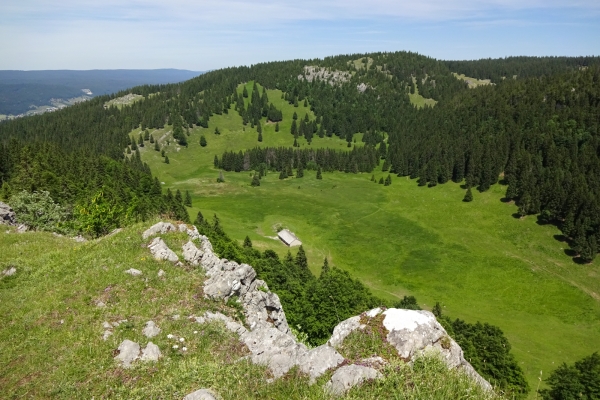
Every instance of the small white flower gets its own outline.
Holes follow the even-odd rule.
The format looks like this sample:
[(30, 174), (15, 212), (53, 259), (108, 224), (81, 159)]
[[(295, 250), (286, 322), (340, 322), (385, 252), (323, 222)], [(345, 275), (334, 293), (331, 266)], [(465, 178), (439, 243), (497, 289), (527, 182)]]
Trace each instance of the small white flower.
[(184, 347), (183, 346), (182, 351), (186, 352), (184, 351), (187, 351), (187, 347)]
[(179, 340), (179, 341), (183, 343), (185, 340), (182, 336)]
[(173, 345), (172, 347), (173, 349), (177, 349), (180, 347), (177, 345)]
[(172, 339), (174, 336), (175, 335), (169, 334), (167, 336), (168, 339)]
[(198, 332), (199, 331), (194, 331), (194, 334), (197, 334)]

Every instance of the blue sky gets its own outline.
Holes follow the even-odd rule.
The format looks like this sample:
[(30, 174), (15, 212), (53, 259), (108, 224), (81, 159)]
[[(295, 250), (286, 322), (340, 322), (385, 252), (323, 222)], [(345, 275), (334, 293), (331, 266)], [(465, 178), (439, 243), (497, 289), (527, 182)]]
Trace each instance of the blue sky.
[(440, 59), (471, 59), (517, 55), (600, 55), (600, 0), (412, 0), (319, 0), (294, 1), (248, 0), (120, 0), (64, 0), (52, 2), (45, 0), (3, 0), (0, 5), (0, 69), (54, 69), (179, 68), (199, 71), (266, 61), (321, 57), (338, 54), (383, 51), (409, 50)]

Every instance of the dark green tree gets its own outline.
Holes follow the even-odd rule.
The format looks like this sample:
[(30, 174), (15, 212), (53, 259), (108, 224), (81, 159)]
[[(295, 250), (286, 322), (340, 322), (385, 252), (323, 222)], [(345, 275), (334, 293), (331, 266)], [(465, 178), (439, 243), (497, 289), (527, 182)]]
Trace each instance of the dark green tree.
[(473, 201), (473, 197), (472, 192), (470, 186), (467, 190), (463, 199), (463, 202), (469, 202)]
[(322, 173), (320, 165), (317, 170), (316, 179), (322, 179)]
[(190, 207), (192, 207), (192, 200), (191, 195), (187, 189), (185, 192), (185, 196), (184, 205)]
[(166, 164), (170, 164), (170, 163), (169, 159), (167, 155), (165, 155), (164, 159), (164, 163)]
[(257, 174), (256, 172), (253, 176), (251, 183), (251, 186), (256, 187), (260, 186), (260, 180), (258, 172)]
[(243, 243), (243, 247), (248, 248), (252, 248), (252, 242), (248, 235), (246, 236)]
[(279, 124), (278, 121), (275, 125), (275, 132), (279, 132)]
[(202, 147), (206, 147), (207, 145), (207, 141), (204, 135), (201, 135), (200, 140), (200, 142), (199, 142)]

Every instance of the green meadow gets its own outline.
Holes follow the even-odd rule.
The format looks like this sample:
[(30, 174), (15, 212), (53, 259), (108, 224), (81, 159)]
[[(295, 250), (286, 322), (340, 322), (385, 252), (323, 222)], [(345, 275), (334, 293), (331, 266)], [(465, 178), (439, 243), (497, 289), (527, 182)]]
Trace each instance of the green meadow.
[[(458, 184), (450, 183), (430, 188), (417, 186), (416, 180), (392, 176), (392, 186), (385, 186), (371, 182), (371, 174), (323, 173), (323, 180), (316, 180), (316, 171), (306, 171), (303, 178), (278, 179), (278, 173), (272, 172), (262, 179), (260, 187), (250, 187), (252, 172), (224, 172), (225, 183), (216, 183), (219, 171), (213, 167), (214, 155), (220, 156), (226, 150), (241, 150), (258, 146), (292, 146), (293, 140), (290, 129), (293, 114), (315, 116), (301, 103), (296, 109), (281, 99), (281, 91), (268, 90), (269, 100), (284, 112), (279, 132), (275, 132), (275, 125), (262, 120), (263, 142), (257, 142), (258, 132), (249, 126), (243, 127), (241, 117), (231, 108), (228, 114), (211, 116), (209, 129), (194, 127), (190, 132), (188, 148), (179, 148), (174, 144), (169, 127), (150, 133), (163, 145), (170, 161), (168, 165), (147, 141), (141, 156), (166, 188), (190, 191), (194, 202), (190, 214), (192, 221), (200, 209), (208, 220), (217, 213), (228, 235), (241, 241), (247, 234), (257, 248), (270, 248), (282, 255), (289, 250), (275, 238), (278, 227), (289, 228), (300, 238), (308, 255), (311, 268), (318, 275), (324, 256), (337, 267), (347, 270), (371, 288), (375, 294), (391, 302), (405, 295), (415, 295), (424, 309), (431, 309), (436, 301), (442, 304), (447, 315), (471, 322), (481, 321), (499, 326), (506, 334), (534, 392), (542, 370), (544, 378), (563, 361), (571, 363), (600, 349), (600, 269), (598, 261), (590, 265), (577, 265), (565, 254), (566, 244), (555, 239), (560, 233), (556, 227), (538, 225), (535, 216), (519, 219), (512, 216), (516, 211), (516, 205), (500, 202), (506, 187), (496, 184), (486, 193), (474, 192), (473, 203), (463, 203), (464, 190)], [(337, 138), (315, 138), (310, 146), (303, 138), (298, 140), (300, 147), (347, 149), (346, 142)], [(200, 135), (206, 136), (208, 144), (205, 148), (199, 145)], [(379, 169), (374, 172), (376, 180), (387, 175)], [(356, 145), (361, 145), (360, 135), (356, 135)], [(213, 134), (217, 126), (221, 135)], [(139, 129), (132, 133), (137, 139)]]

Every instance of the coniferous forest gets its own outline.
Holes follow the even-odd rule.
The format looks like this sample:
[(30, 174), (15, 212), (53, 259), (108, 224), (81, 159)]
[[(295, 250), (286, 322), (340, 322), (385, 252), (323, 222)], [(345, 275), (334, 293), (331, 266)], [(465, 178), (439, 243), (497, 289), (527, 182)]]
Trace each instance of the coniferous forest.
[[(282, 120), (282, 112), (273, 105), (264, 89), (280, 89), (289, 105), (308, 104), (316, 117), (295, 116), (290, 132), (280, 132), (295, 139), (303, 135), (309, 144), (314, 136), (337, 138), (347, 144), (347, 150), (260, 147), (215, 155), (214, 167), (227, 171), (279, 171), (282, 178), (313, 170), (320, 172), (371, 173), (383, 159), (383, 172), (417, 179), (417, 185), (433, 187), (451, 181), (464, 184), (466, 203), (472, 200), (472, 191), (486, 191), (493, 185), (505, 186), (505, 201), (517, 204), (516, 218), (535, 214), (541, 224), (556, 224), (580, 262), (592, 262), (600, 248), (600, 57), (525, 57), (471, 61), (441, 61), (409, 52), (335, 56), (323, 59), (276, 62), (216, 70), (180, 84), (141, 86), (109, 96), (104, 96), (52, 113), (0, 123), (0, 199), (13, 199), (25, 208), (42, 198), (58, 210), (52, 218), (28, 221), (32, 228), (84, 233), (95, 238), (123, 225), (161, 215), (189, 222), (189, 196), (164, 187), (141, 160), (139, 147), (153, 144), (152, 136), (133, 139), (128, 135), (134, 128), (149, 129), (173, 125), (173, 136), (180, 146), (187, 146), (186, 130), (195, 125), (208, 128), (211, 117), (237, 111), (245, 124), (257, 128), (261, 142), (261, 117), (276, 124)], [(325, 264), (320, 278), (310, 275), (304, 255), (279, 260), (274, 252), (261, 253), (234, 243), (218, 228), (218, 219), (211, 225), (201, 219), (196, 222), (217, 242), (224, 257), (252, 262), (258, 272), (281, 297), (292, 323), (304, 326), (313, 344), (322, 343), (336, 322), (323, 317), (332, 315), (323, 296), (334, 289), (352, 295), (339, 303), (344, 318), (381, 303), (358, 282)], [(519, 367), (509, 355), (501, 330), (487, 325), (472, 325), (447, 319), (447, 327), (481, 366), (483, 374), (516, 395), (528, 391)], [(145, 98), (126, 107), (105, 106), (105, 102), (128, 93), (139, 94)], [(472, 89), (452, 73), (491, 80), (491, 84)], [(416, 93), (435, 102), (435, 106), (415, 107), (409, 98)], [(489, 337), (497, 364), (484, 365), (490, 351), (477, 337)], [(240, 83), (255, 81), (252, 93), (236, 91)], [(354, 146), (356, 133), (362, 133), (362, 146)], [(357, 67), (356, 58), (364, 61)]]
[[(335, 136), (352, 144), (354, 133), (364, 132), (365, 149), (339, 153), (315, 150), (310, 152), (283, 149), (249, 150), (243, 155), (221, 154), (218, 166), (226, 170), (247, 170), (263, 163), (274, 169), (320, 166), (326, 171), (366, 172), (374, 168), (377, 156), (385, 159), (384, 169), (394, 174), (418, 179), (420, 185), (434, 186), (451, 180), (482, 192), (498, 182), (507, 186), (505, 200), (517, 203), (519, 215), (537, 214), (541, 223), (557, 224), (582, 262), (589, 262), (598, 254), (600, 238), (600, 186), (597, 177), (600, 172), (599, 103), (599, 58), (527, 57), (466, 62), (444, 62), (412, 53), (370, 53), (369, 62), (358, 69), (352, 61), (361, 55), (332, 56), (321, 60), (300, 60), (277, 62), (213, 71), (181, 84), (137, 87), (131, 91), (146, 98), (126, 108), (104, 107), (107, 95), (52, 114), (6, 122), (0, 125), (0, 176), (4, 198), (20, 190), (49, 192), (55, 201), (81, 214), (89, 211), (92, 200), (105, 202), (115, 217), (96, 233), (101, 233), (127, 219), (143, 219), (160, 212), (183, 216), (175, 196), (161, 195), (160, 186), (140, 160), (127, 134), (135, 127), (158, 128), (168, 124), (178, 127), (197, 125), (207, 127), (211, 115), (227, 113), (233, 105), (246, 124), (259, 125), (261, 116), (277, 123), (282, 113), (270, 103), (264, 88), (281, 88), (290, 104), (307, 101), (317, 120), (299, 117), (290, 134), (305, 136), (309, 142), (313, 135)], [(264, 86), (261, 94), (255, 84), (250, 104), (244, 106), (244, 95), (236, 92), (237, 84), (253, 80)], [(492, 79), (493, 84), (471, 89), (451, 72)], [(415, 91), (438, 102), (435, 106), (416, 109), (408, 98)], [(185, 145), (185, 135), (178, 134), (180, 144)], [(124, 149), (130, 146), (131, 155), (126, 157)]]

